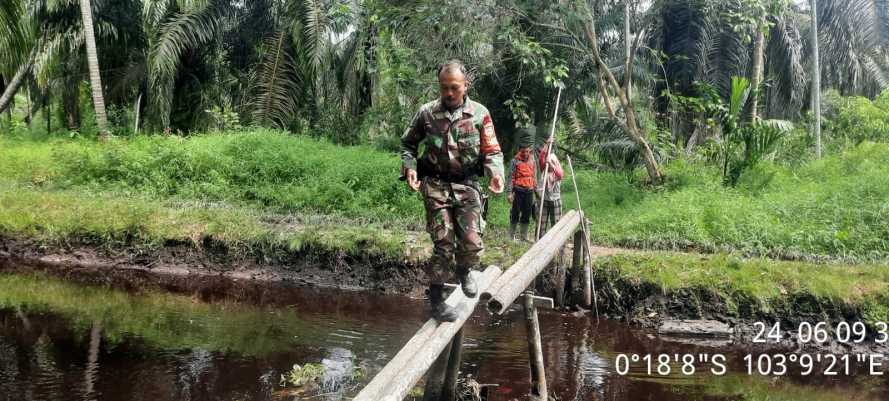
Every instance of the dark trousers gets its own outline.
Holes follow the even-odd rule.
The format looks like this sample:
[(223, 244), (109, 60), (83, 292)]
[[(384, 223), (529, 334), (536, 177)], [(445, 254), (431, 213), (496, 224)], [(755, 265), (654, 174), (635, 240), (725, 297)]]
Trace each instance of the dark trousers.
[(510, 214), (510, 223), (515, 224), (519, 223), (524, 224), (529, 224), (533, 213), (534, 195), (533, 190), (516, 187), (514, 190), (514, 197)]

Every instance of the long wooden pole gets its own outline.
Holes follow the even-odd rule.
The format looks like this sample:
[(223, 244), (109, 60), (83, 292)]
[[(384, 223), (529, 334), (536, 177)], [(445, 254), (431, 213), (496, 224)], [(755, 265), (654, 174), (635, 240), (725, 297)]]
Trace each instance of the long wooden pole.
[(525, 317), (531, 376), (531, 393), (540, 401), (548, 401), (548, 391), (545, 373), (538, 316), (532, 295), (527, 292), (524, 297), (523, 304)]
[(599, 317), (596, 292), (595, 291), (595, 285), (591, 270), (592, 259), (592, 255), (589, 237), (589, 233), (585, 216), (582, 210), (579, 193), (579, 188), (576, 182), (576, 176), (570, 156), (566, 155), (570, 170), (576, 198), (577, 208), (580, 212), (581, 216), (581, 229), (584, 237), (583, 244), (586, 251), (586, 255), (589, 259), (589, 263), (584, 263), (583, 275), (584, 277), (584, 293), (586, 306), (590, 306), (590, 295), (592, 295), (596, 318), (598, 322)]
[[(536, 260), (544, 249), (548, 248), (547, 244), (553, 241), (557, 230), (556, 227), (561, 227), (566, 219), (564, 217), (550, 230), (544, 236), (541, 240), (536, 243), (526, 252), (495, 281), (488, 289), (481, 291), (480, 300), (487, 301), (491, 299), (493, 295), (499, 293), (501, 288), (512, 282), (514, 277), (529, 264), (534, 263), (536, 265), (540, 263)], [(550, 259), (543, 263), (548, 263)]]
[[(549, 167), (548, 158), (549, 154), (553, 154), (553, 143), (549, 143), (554, 137), (555, 130), (558, 117), (558, 113), (562, 88), (559, 87), (555, 106), (552, 125), (550, 133), (545, 143), (548, 143), (547, 148), (547, 158), (545, 161), (544, 173), (541, 178), (542, 184), (542, 191), (540, 191), (540, 204), (536, 226), (535, 242), (541, 238), (541, 231), (544, 205)], [(538, 159), (533, 162), (537, 163)]]
[(487, 305), (489, 312), (502, 314), (534, 280), (562, 248), (580, 224), (580, 215), (575, 210), (571, 210), (539, 241), (515, 264), (507, 270), (507, 274), (515, 268), (515, 273), (502, 275), (492, 287), (492, 291), (487, 291), (490, 298)]

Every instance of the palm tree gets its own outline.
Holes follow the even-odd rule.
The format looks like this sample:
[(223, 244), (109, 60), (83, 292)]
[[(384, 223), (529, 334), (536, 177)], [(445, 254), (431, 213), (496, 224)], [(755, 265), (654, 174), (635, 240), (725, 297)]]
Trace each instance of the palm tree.
[(26, 29), (23, 23), (24, 19), (24, 4), (19, 0), (8, 0), (0, 4), (0, 60), (0, 76), (5, 71), (15, 71), (11, 78), (7, 75), (7, 81), (0, 98), (0, 114), (8, 107), (17, 91), (23, 82), (25, 77), (29, 72), (33, 61), (32, 57), (25, 58), (28, 52), (27, 47)]
[(100, 136), (105, 137), (108, 133), (107, 126), (108, 126), (101, 78), (93, 22), (91, 4), (90, 0), (80, 0), (80, 7), (83, 24), (85, 42), (93, 103)]

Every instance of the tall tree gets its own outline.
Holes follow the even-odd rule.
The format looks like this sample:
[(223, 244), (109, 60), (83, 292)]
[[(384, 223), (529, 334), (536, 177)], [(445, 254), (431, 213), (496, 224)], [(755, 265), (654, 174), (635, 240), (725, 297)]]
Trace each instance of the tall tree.
[[(628, 96), (627, 91), (631, 75), (628, 70), (624, 75), (623, 83), (618, 82), (607, 63), (603, 59), (599, 45), (599, 39), (596, 26), (596, 18), (593, 10), (585, 2), (581, 0), (582, 6), (585, 10), (586, 19), (583, 23), (583, 30), (587, 40), (593, 62), (597, 70), (598, 90), (603, 99), (603, 103), (610, 117), (639, 148), (643, 163), (653, 184), (657, 185), (663, 182), (663, 174), (643, 131), (638, 123), (635, 107)], [(635, 42), (623, 63), (626, 69), (632, 65), (637, 46)], [(614, 104), (619, 105), (619, 109), (615, 109)]]
[(91, 4), (90, 0), (80, 0), (80, 7), (84, 33), (84, 38), (86, 46), (87, 60), (91, 87), (91, 91), (95, 113), (100, 135), (104, 137), (108, 135), (108, 126), (101, 78), (96, 43), (96, 39), (94, 31)]

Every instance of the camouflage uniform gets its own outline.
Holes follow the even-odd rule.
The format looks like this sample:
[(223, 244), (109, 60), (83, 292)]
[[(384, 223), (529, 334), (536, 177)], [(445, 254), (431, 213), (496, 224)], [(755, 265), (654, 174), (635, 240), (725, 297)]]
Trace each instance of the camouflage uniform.
[[(453, 257), (458, 271), (474, 268), (478, 265), (483, 248), (482, 235), (481, 197), (477, 177), (480, 172), (479, 165), (480, 156), (484, 156), (483, 169), (488, 176), (503, 175), (503, 158), (489, 111), (484, 106), (465, 97), (463, 106), (451, 114), (439, 99), (422, 106), (401, 138), (402, 148), (403, 173), (408, 169), (416, 170), (422, 181), (420, 190), (423, 196), (426, 212), (427, 229), (435, 245), (428, 272), (431, 283), (441, 283), (448, 279), (448, 271)], [(418, 171), (418, 148), (422, 142), (425, 146), (425, 151), (419, 159), (420, 167)]]

